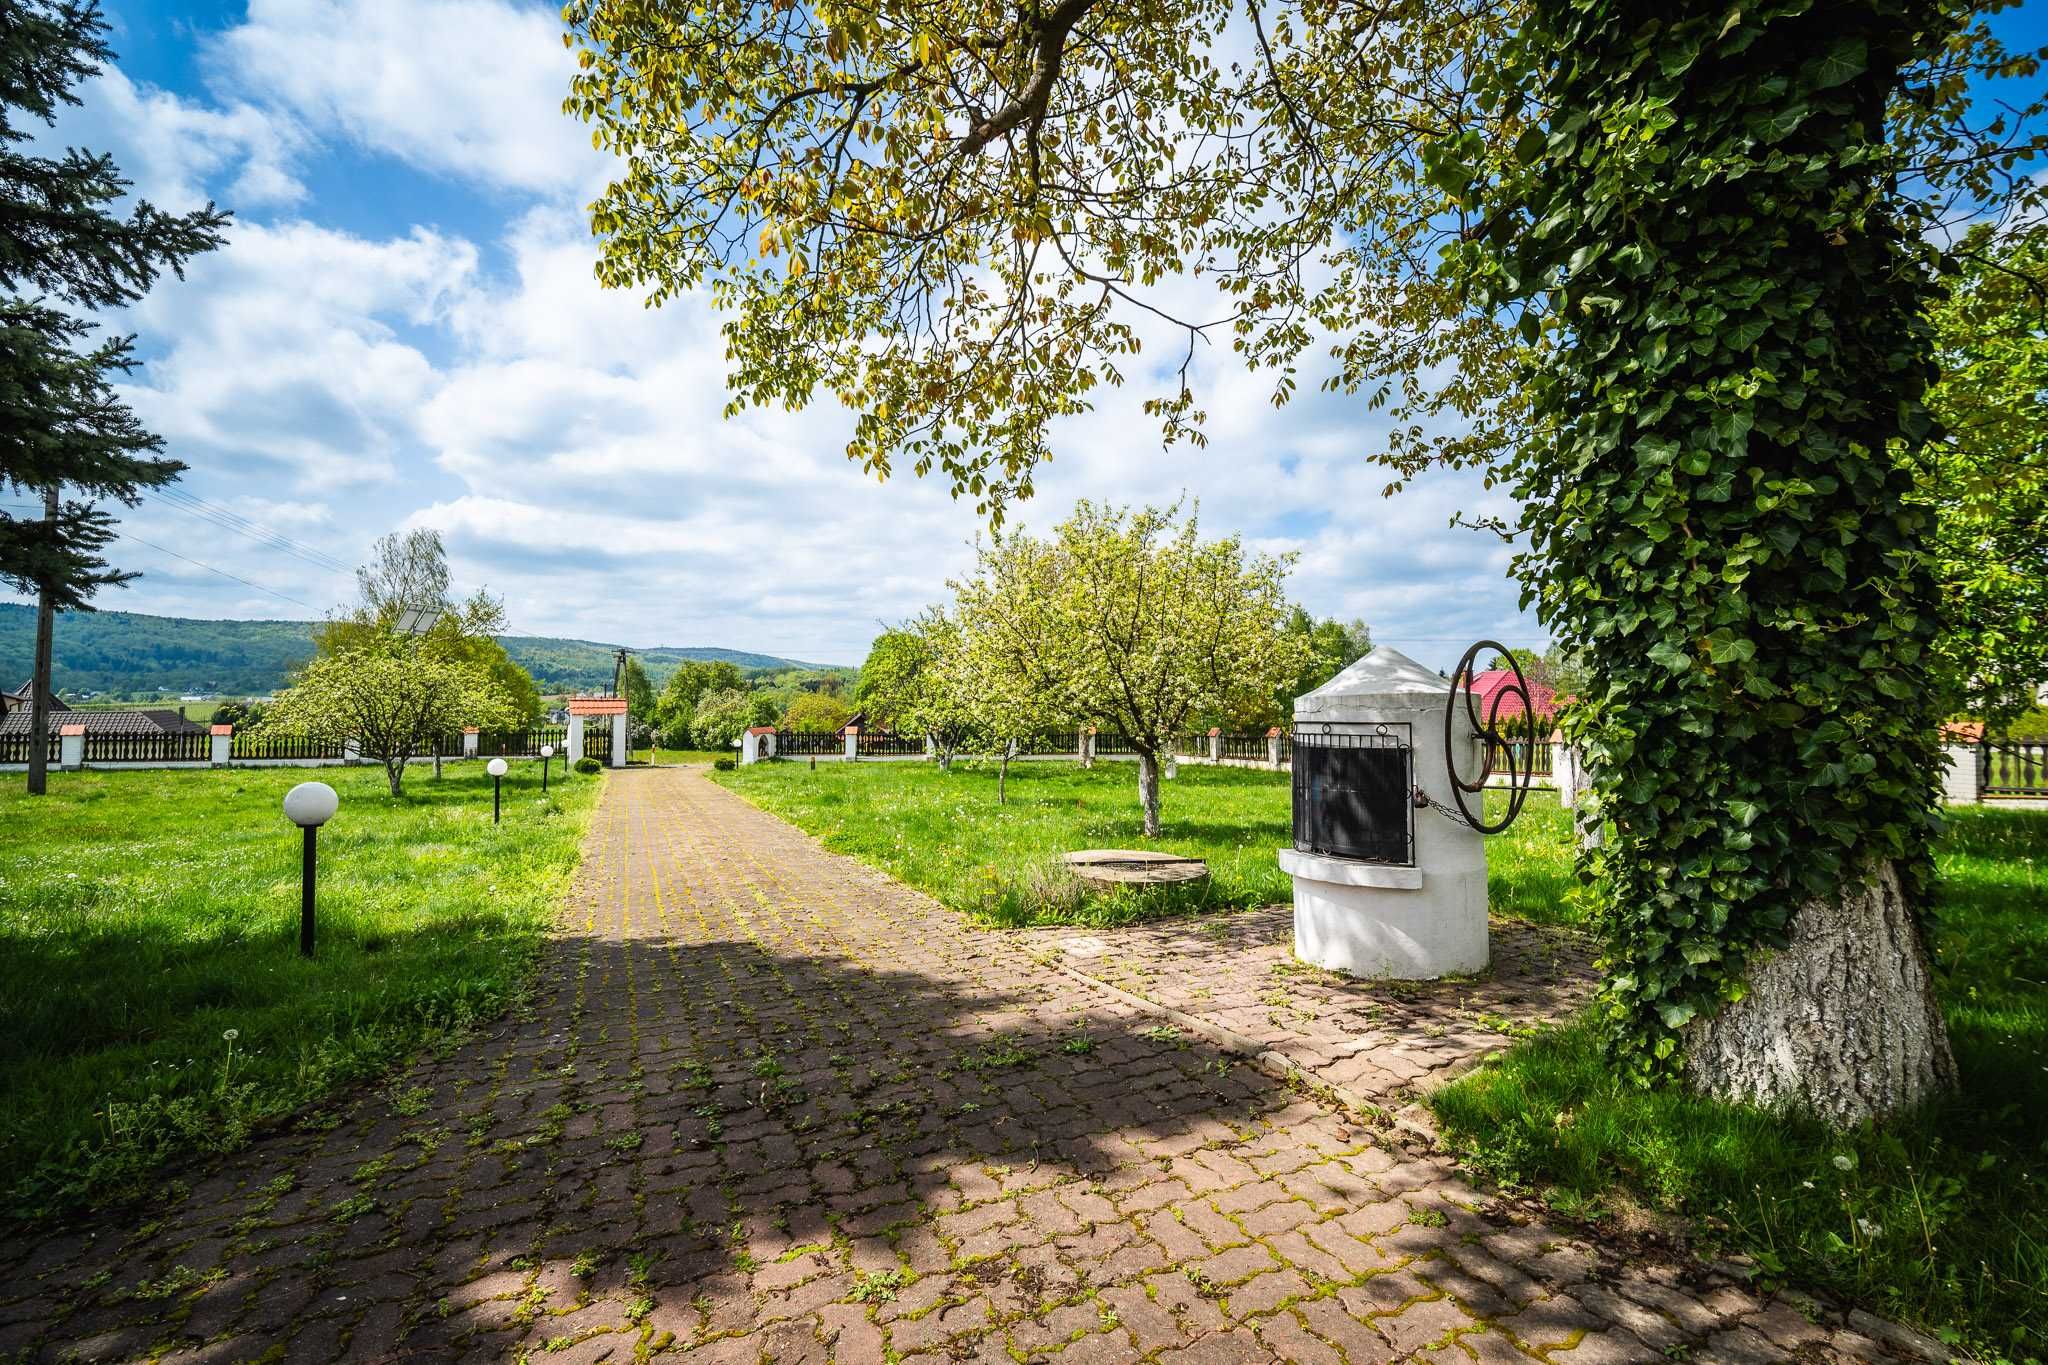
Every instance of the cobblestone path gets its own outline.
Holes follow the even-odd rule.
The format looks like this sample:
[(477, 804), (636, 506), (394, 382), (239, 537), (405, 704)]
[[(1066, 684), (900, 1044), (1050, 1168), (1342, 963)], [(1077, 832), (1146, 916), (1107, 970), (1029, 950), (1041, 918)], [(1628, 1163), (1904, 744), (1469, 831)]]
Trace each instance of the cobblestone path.
[(1035, 929), (1017, 935), (1040, 959), (1170, 1010), (1212, 1037), (1280, 1064), (1276, 1071), (1305, 1077), (1361, 1110), (1398, 1110), (1487, 1055), (1505, 1048), (1519, 1030), (1564, 1018), (1590, 999), (1596, 979), (1585, 939), (1563, 930), (1496, 918), (1490, 927), (1490, 969), (1480, 978), (1422, 982), (1359, 980), (1307, 965), (1293, 955), (1292, 906), (1280, 905), (1226, 915), (1171, 920), (1111, 930)]
[(1917, 1341), (1870, 1318), (1758, 1299), (1717, 1275), (1622, 1253), (1492, 1206), (1442, 1164), (1163, 1025), (1138, 1004), (1035, 962), (1015, 936), (977, 932), (915, 892), (817, 845), (688, 770), (613, 773), (533, 1005), (493, 1034), (352, 1100), (323, 1124), (267, 1139), (194, 1178), (190, 1195), (148, 1221), (0, 1245), (0, 1352), (26, 1359), (704, 1361), (1053, 1360), (1550, 1361), (1874, 1359)]

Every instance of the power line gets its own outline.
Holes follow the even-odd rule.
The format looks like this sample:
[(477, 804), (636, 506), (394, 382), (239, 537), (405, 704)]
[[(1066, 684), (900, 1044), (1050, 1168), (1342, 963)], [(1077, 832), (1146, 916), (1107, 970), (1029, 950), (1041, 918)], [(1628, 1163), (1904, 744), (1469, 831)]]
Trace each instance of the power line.
[(132, 541), (156, 551), (296, 605), (310, 611), (319, 610), (303, 601), (176, 552), (143, 539), (128, 532), (120, 532), (120, 538)]
[(352, 569), (334, 557), (229, 509), (202, 499), (182, 489), (168, 486), (155, 491), (172, 505), (214, 525), (250, 539), (258, 544), (290, 555), (325, 571), (346, 574)]

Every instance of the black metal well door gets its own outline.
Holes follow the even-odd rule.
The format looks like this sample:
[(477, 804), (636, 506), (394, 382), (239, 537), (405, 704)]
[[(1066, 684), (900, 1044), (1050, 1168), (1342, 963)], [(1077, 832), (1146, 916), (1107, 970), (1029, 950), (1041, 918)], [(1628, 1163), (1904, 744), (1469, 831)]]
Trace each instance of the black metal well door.
[(1379, 862), (1405, 864), (1412, 862), (1412, 750), (1407, 747), (1323, 746), (1306, 742), (1297, 734), (1293, 756), (1295, 843), (1301, 851)]

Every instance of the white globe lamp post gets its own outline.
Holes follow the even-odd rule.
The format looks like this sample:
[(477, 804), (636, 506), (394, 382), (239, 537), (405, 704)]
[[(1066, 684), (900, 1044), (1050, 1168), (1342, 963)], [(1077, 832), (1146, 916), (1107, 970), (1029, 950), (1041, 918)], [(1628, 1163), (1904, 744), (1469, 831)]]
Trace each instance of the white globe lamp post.
[(501, 815), (501, 798), (502, 780), (508, 770), (508, 766), (504, 758), (493, 758), (487, 765), (487, 771), (494, 781), (494, 801), (493, 818), (494, 824), (499, 823)]
[(541, 746), (540, 754), (543, 759), (543, 791), (544, 795), (548, 792), (549, 770), (555, 750), (552, 744)]
[(302, 897), (300, 936), (300, 954), (309, 958), (314, 955), (316, 879), (316, 841), (318, 828), (331, 819), (338, 809), (338, 795), (329, 784), (315, 781), (298, 784), (287, 793), (283, 801), (284, 814), (303, 830)]

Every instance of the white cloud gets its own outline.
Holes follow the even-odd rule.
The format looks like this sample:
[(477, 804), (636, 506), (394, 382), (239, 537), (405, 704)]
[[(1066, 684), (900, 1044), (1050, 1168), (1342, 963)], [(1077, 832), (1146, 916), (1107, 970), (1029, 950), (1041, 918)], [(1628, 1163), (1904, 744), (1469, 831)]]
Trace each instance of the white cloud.
[(390, 154), (424, 170), (530, 191), (557, 191), (583, 184), (602, 170), (586, 131), (559, 112), (575, 63), (562, 44), (559, 18), (547, 7), (487, 0), (251, 0), (247, 19), (218, 37), (212, 55), (218, 86), (277, 105), (314, 129), (343, 134), (366, 148)]
[(134, 185), (134, 193), (171, 212), (190, 210), (217, 196), (238, 207), (263, 208), (298, 204), (307, 192), (294, 171), (294, 160), (304, 148), (305, 137), (291, 120), (237, 100), (217, 109), (193, 103), (157, 88), (136, 85), (117, 68), (107, 69), (80, 90), (81, 105), (64, 111), (55, 129), (42, 140), (49, 144), (119, 149), (118, 165)]
[(271, 227), (243, 222), (231, 230), (227, 246), (192, 263), (185, 281), (165, 281), (133, 312), (133, 325), (164, 350), (127, 394), (139, 414), (186, 459), (205, 454), (248, 477), (279, 480), (283, 488), (330, 488), (395, 479), (401, 456), (413, 445), (418, 415), (443, 382), (434, 365), (398, 329), (433, 327), (477, 269), (473, 246), (423, 229), (381, 243), (301, 222)]

